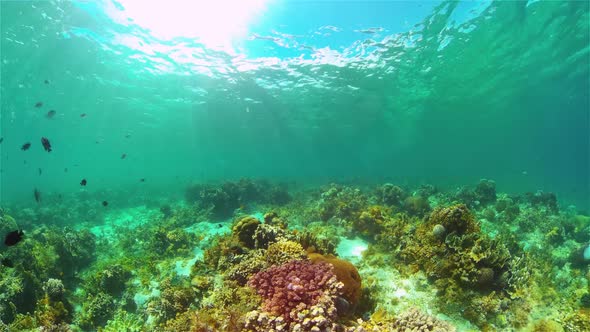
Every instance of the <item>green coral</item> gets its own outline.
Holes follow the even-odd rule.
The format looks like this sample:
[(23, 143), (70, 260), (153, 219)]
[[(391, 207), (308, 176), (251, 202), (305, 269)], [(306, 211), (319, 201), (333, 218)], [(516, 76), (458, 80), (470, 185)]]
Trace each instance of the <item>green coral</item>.
[(368, 204), (368, 199), (359, 189), (335, 184), (332, 184), (322, 192), (318, 208), (319, 215), (322, 220), (326, 221), (332, 218), (351, 220), (358, 217), (360, 213)]
[(196, 298), (196, 294), (188, 282), (182, 282), (175, 284), (173, 284), (171, 279), (168, 278), (160, 283), (160, 296), (154, 298), (149, 302), (146, 310), (154, 319), (156, 323), (162, 323), (189, 309), (189, 308)]
[(111, 295), (101, 292), (93, 296), (92, 296), (83, 304), (82, 311), (79, 317), (78, 323), (82, 328), (92, 330), (105, 325), (107, 321), (113, 317), (116, 308), (114, 299)]
[[(464, 315), (468, 316), (472, 322), (482, 326), (499, 317), (500, 311), (498, 304), (502, 302), (508, 303), (522, 297), (530, 276), (529, 269), (525, 256), (515, 248), (515, 253), (510, 252), (505, 243), (506, 239), (492, 239), (481, 233), (479, 225), (470, 211), (464, 204), (436, 208), (425, 221), (417, 227), (402, 251), (402, 256), (407, 262), (418, 265), (431, 278), (435, 279), (441, 303), (455, 303), (464, 307)], [(453, 306), (442, 306), (447, 309)]]
[(130, 313), (124, 310), (117, 310), (113, 318), (109, 320), (105, 327), (100, 329), (101, 332), (140, 332), (145, 331), (143, 320), (140, 316), (136, 314)]

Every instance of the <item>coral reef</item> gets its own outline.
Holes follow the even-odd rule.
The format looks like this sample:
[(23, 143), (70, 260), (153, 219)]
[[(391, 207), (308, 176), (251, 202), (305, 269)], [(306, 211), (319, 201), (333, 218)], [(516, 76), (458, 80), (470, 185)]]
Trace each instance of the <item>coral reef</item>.
[(303, 232), (298, 232), (295, 237), (295, 241), (301, 244), (301, 245), (306, 252), (316, 252), (322, 254), (335, 254), (336, 245), (329, 239), (325, 237), (321, 237), (317, 234), (309, 231)]
[(341, 295), (353, 306), (359, 303), (361, 295), (361, 278), (359, 272), (353, 264), (347, 261), (338, 258), (332, 255), (323, 256), (323, 255), (315, 253), (310, 253), (308, 256), (311, 261), (316, 264), (321, 263), (326, 263), (331, 265), (333, 269), (333, 273), (336, 275), (337, 280), (343, 284), (341, 291)]
[(380, 187), (378, 187), (375, 193), (378, 203), (388, 206), (400, 206), (404, 201), (407, 197), (407, 193), (403, 189), (398, 186), (394, 185), (390, 183), (386, 183)]
[(405, 199), (403, 203), (403, 210), (412, 215), (422, 216), (423, 215), (430, 210), (430, 206), (428, 201), (425, 197), (418, 195), (413, 195), (415, 196), (410, 196)]
[(305, 252), (300, 244), (296, 242), (290, 241), (280, 241), (275, 243), (270, 244), (266, 252), (266, 261), (269, 266), (276, 265), (280, 265), (288, 262), (294, 260), (302, 260), (305, 256)]
[(332, 184), (321, 193), (321, 197), (318, 206), (318, 210), (321, 220), (327, 221), (332, 218), (335, 218), (347, 220), (352, 220), (359, 217), (360, 213), (368, 204), (368, 199), (363, 195), (359, 189)]
[(113, 317), (115, 310), (115, 305), (114, 298), (110, 295), (101, 292), (91, 297), (89, 301), (85, 302), (80, 315), (78, 323), (82, 328), (89, 330), (94, 330), (106, 324), (108, 320)]
[[(495, 183), (489, 179), (453, 192), (436, 189), (433, 185), (401, 186), (392, 183), (359, 186), (334, 184), (319, 189), (305, 188), (289, 193), (284, 185), (245, 179), (217, 184), (200, 184), (187, 189), (187, 205), (164, 197), (129, 198), (144, 205), (130, 210), (127, 204), (100, 209), (88, 202), (108, 193), (82, 193), (59, 200), (51, 194), (45, 195), (43, 207), (14, 206), (0, 210), (0, 227), (8, 231), (23, 226), (26, 236), (17, 246), (0, 248), (0, 331), (336, 331), (349, 332), (482, 330), (487, 331), (582, 331), (588, 330), (590, 238), (590, 218), (574, 207), (560, 208), (555, 195), (542, 192), (515, 195), (496, 192)], [(126, 195), (108, 192), (123, 200)], [(436, 319), (443, 312), (445, 321)]]
[(485, 206), (491, 204), (495, 202), (497, 198), (496, 191), (496, 186), (494, 181), (485, 179), (482, 179), (475, 188), (474, 192), (477, 200), (480, 204)]
[(425, 314), (414, 308), (412, 308), (397, 317), (392, 327), (392, 331), (421, 331), (444, 332), (452, 332), (457, 330), (453, 326), (446, 322)]
[(535, 193), (526, 193), (522, 199), (529, 204), (534, 207), (542, 207), (548, 211), (549, 213), (556, 214), (559, 212), (559, 208), (556, 195), (553, 193), (547, 193), (542, 191), (538, 191)]
[(191, 285), (183, 284), (174, 285), (170, 279), (165, 279), (160, 285), (160, 296), (150, 301), (146, 309), (148, 314), (158, 323), (164, 322), (169, 319), (174, 317), (178, 314), (187, 310), (194, 301), (196, 297), (196, 294), (190, 286)]
[(198, 208), (210, 210), (213, 218), (218, 219), (225, 219), (231, 217), (236, 209), (250, 204), (259, 203), (265, 203), (279, 205), (287, 204), (292, 199), (289, 194), (285, 185), (273, 185), (266, 181), (255, 181), (247, 179), (242, 179), (236, 182), (224, 182), (219, 185), (205, 184), (197, 184), (189, 186), (185, 192), (185, 200), (190, 204), (195, 204)]
[(62, 299), (65, 292), (65, 288), (62, 281), (58, 279), (49, 278), (45, 283), (44, 282), (43, 289), (49, 298), (49, 299), (54, 300), (60, 300)]
[[(491, 305), (488, 310), (482, 309), (486, 307), (480, 300), (490, 294), (492, 295), (485, 302), (493, 301), (510, 303), (523, 295), (523, 288), (527, 285), (530, 275), (526, 260), (522, 253), (512, 254), (504, 244), (497, 239), (492, 239), (480, 233), (480, 227), (466, 205), (460, 204), (447, 207), (440, 207), (434, 210), (426, 220), (416, 229), (415, 236), (402, 252), (402, 256), (409, 264), (418, 264), (435, 282), (439, 289), (440, 298), (443, 303), (462, 303), (465, 307), (465, 314), (469, 315), (471, 309), (476, 310), (481, 318), (471, 317), (476, 324), (487, 324), (499, 311), (498, 306)], [(442, 309), (447, 309), (451, 306), (443, 306)]]
[(232, 227), (232, 232), (239, 240), (243, 245), (249, 248), (254, 248), (255, 246), (254, 235), (258, 227), (261, 223), (259, 220), (253, 217), (247, 216), (236, 221), (236, 222)]
[[(281, 325), (289, 326), (293, 323), (297, 324), (301, 319), (299, 313), (305, 310), (311, 310), (314, 305), (328, 300), (322, 298), (326, 295), (331, 296), (340, 295), (341, 284), (339, 283), (331, 265), (326, 263), (313, 264), (303, 260), (294, 260), (279, 266), (275, 266), (260, 272), (251, 277), (248, 283), (264, 300), (263, 309), (273, 316), (278, 316), (262, 323), (262, 316), (257, 315), (256, 321), (268, 326)], [(324, 313), (331, 316), (335, 313)]]

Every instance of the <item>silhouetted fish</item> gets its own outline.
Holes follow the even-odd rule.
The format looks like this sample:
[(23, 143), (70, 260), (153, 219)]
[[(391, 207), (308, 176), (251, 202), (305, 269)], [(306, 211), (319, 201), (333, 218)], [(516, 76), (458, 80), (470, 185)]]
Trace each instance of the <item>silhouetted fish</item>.
[(68, 168), (64, 168), (64, 172), (68, 173), (66, 172), (68, 172)]
[(3, 142), (4, 138), (2, 137), (0, 137), (0, 144)]
[(52, 110), (48, 111), (48, 112), (46, 116), (48, 118), (53, 118), (55, 116), (56, 112), (55, 110)]
[(31, 145), (31, 144), (32, 143), (28, 142), (24, 144), (23, 144), (21, 148), (21, 150), (25, 151), (29, 149)]
[(43, 103), (39, 101), (40, 102), (37, 102), (34, 106), (37, 108), (39, 108), (43, 106)]
[(47, 152), (52, 152), (51, 145), (48, 139), (44, 137), (42, 137), (41, 140), (41, 142), (44, 148)]
[(125, 159), (127, 155), (124, 153), (123, 153), (121, 157), (121, 159)]
[(142, 182), (145, 182), (145, 178), (142, 178), (138, 181)]
[(81, 113), (83, 114), (80, 114), (81, 119), (82, 118), (86, 117), (86, 113)]
[(40, 203), (41, 201), (41, 193), (36, 187), (34, 190), (34, 197), (37, 203)]
[(103, 201), (102, 204), (104, 207), (108, 206), (108, 202), (107, 201)]
[(40, 168), (38, 168), (38, 174), (41, 175), (42, 173), (42, 169)]
[(130, 138), (131, 137), (131, 133), (130, 135), (129, 133), (125, 135), (125, 138)]
[(12, 246), (16, 244), (21, 241), (25, 233), (21, 230), (16, 230), (7, 234), (5, 238), (4, 243), (6, 246)]
[(46, 84), (49, 84), (50, 83), (49, 80), (45, 79), (47, 80), (44, 80), (45, 85)]
[(87, 182), (87, 180), (86, 179), (82, 179), (80, 183), (81, 186), (86, 186)]

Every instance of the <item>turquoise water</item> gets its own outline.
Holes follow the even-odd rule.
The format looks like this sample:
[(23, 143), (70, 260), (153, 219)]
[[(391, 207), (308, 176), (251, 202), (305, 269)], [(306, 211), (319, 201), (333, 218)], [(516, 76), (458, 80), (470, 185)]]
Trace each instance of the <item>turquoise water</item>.
[[(337, 324), (369, 330), (378, 325), (385, 331), (401, 328), (410, 306), (451, 323), (460, 331), (581, 331), (590, 326), (588, 274), (590, 187), (590, 4), (586, 1), (334, 1), (326, 0), (162, 1), (107, 0), (84, 2), (56, 1), (0, 1), (0, 232), (23, 228), (26, 238), (14, 247), (0, 247), (0, 277), (0, 330), (91, 331), (263, 331), (271, 326), (252, 328), (244, 313), (265, 306), (248, 302), (246, 278), (263, 269), (254, 252), (271, 249), (268, 244), (246, 244), (243, 235), (258, 219), (286, 234), (280, 251), (296, 257), (293, 241), (310, 253), (334, 254), (355, 264), (364, 283), (362, 299), (345, 298), (355, 307)], [(419, 257), (445, 260), (475, 243), (494, 252), (494, 259), (468, 251), (476, 270), (449, 277)], [(453, 248), (439, 251), (432, 233), (449, 231), (448, 210), (459, 216), (471, 245), (443, 242)], [(64, 295), (50, 296), (48, 279), (63, 279)], [(235, 304), (237, 326), (223, 309)], [(221, 276), (241, 281), (239, 286), (222, 284)], [(91, 310), (102, 301), (114, 307), (103, 306), (104, 316)], [(110, 285), (110, 273), (116, 273), (122, 284)], [(44, 150), (41, 137), (50, 140), (52, 152)], [(307, 231), (320, 237), (311, 240), (298, 237)], [(237, 295), (229, 300), (221, 289), (232, 289)], [(462, 289), (454, 295), (441, 294), (441, 289)], [(116, 265), (126, 272), (103, 272)], [(466, 203), (469, 214), (455, 204)], [(73, 250), (82, 242), (93, 246)], [(278, 219), (264, 217), (273, 210)]]
[[(32, 187), (65, 192), (78, 191), (79, 178), (87, 177), (95, 189), (135, 185), (138, 178), (148, 178), (151, 185), (176, 186), (194, 179), (225, 179), (245, 176), (321, 182), (355, 178), (371, 181), (390, 179), (412, 183), (427, 182), (452, 187), (491, 177), (503, 191), (514, 192), (543, 190), (557, 193), (566, 202), (589, 208), (588, 4), (581, 1), (568, 2), (446, 3), (382, 2), (367, 4), (352, 2), (274, 1), (253, 15), (245, 33), (219, 47), (205, 45), (190, 33), (191, 15), (185, 15), (175, 24), (173, 9), (156, 27), (177, 24), (154, 37), (149, 27), (159, 20), (156, 14), (142, 26), (117, 18), (107, 8), (124, 17), (132, 15), (105, 3), (9, 2), (2, 2), (2, 200), (30, 200)], [(48, 154), (38, 145), (41, 135), (50, 138), (55, 150)], [(203, 34), (232, 24), (221, 19)], [(30, 152), (19, 149), (25, 141), (34, 142)], [(52, 108), (58, 113), (51, 121), (44, 116)], [(43, 108), (32, 107), (38, 100), (43, 102)]]

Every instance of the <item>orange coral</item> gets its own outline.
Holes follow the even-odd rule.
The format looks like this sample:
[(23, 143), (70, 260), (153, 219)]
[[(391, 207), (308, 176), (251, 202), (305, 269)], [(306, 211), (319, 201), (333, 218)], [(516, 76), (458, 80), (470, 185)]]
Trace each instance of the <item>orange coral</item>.
[(332, 265), (334, 269), (333, 271), (339, 281), (343, 283), (343, 296), (353, 305), (357, 304), (361, 296), (361, 278), (355, 266), (349, 262), (338, 258), (332, 255), (323, 255), (315, 253), (308, 254), (308, 258), (314, 263), (326, 262)]

